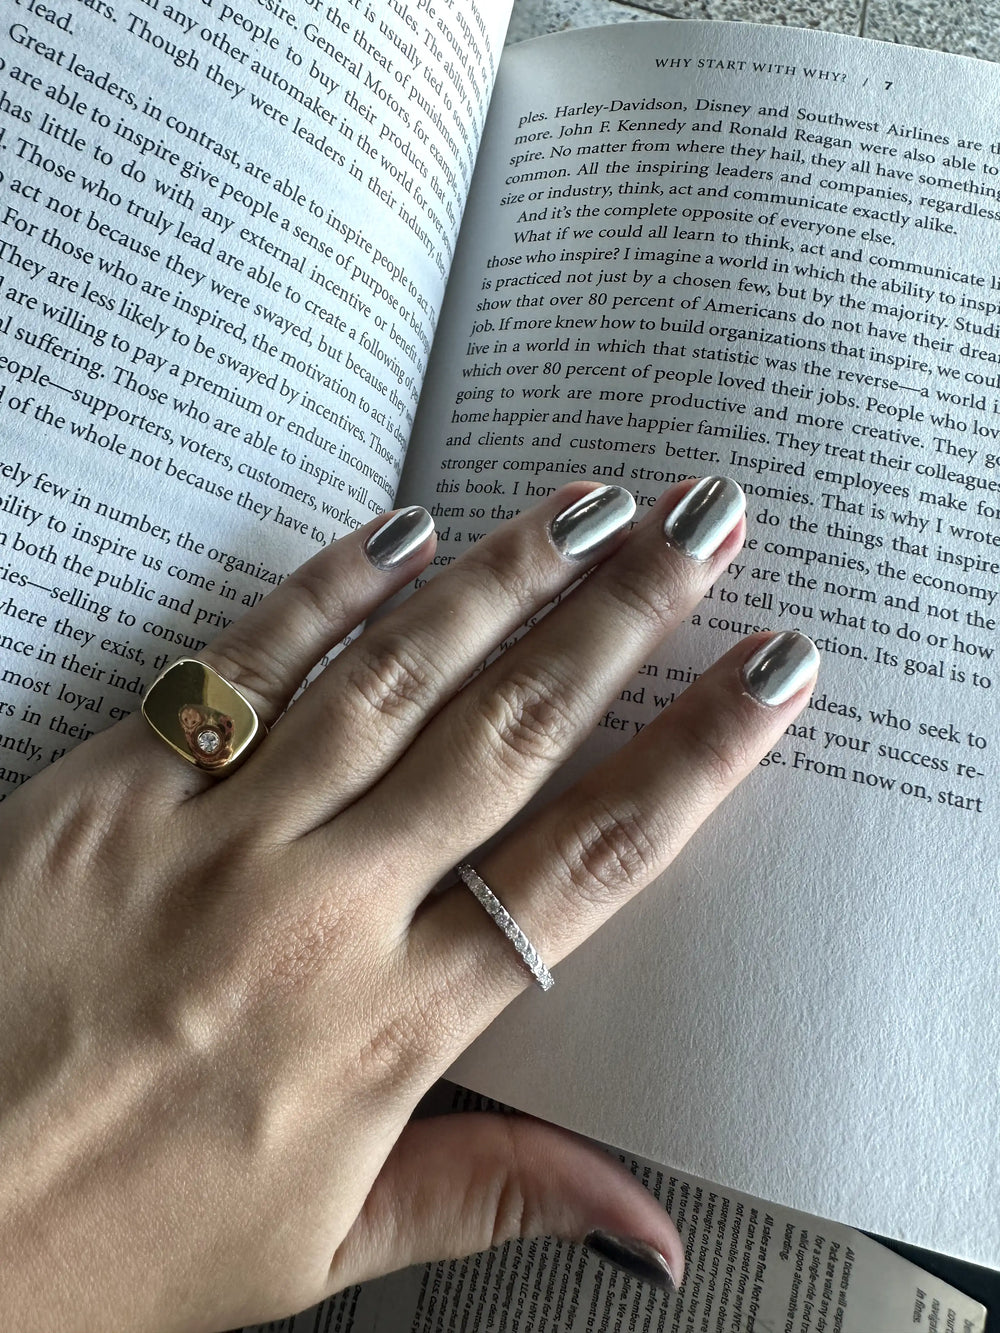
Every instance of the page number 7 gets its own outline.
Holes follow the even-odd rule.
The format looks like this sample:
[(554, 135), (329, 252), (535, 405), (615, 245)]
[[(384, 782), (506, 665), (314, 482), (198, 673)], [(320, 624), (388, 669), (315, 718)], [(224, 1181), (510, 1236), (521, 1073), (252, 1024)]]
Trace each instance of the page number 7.
[(890, 81), (885, 81), (884, 86), (885, 90), (887, 90), (893, 86), (893, 81), (889, 80)]

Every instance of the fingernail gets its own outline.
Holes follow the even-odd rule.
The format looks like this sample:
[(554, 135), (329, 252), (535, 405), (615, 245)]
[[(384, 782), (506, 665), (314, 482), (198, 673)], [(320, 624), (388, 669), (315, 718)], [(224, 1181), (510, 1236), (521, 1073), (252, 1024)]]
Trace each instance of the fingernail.
[(677, 1285), (665, 1258), (661, 1253), (645, 1242), (632, 1238), (616, 1236), (603, 1230), (593, 1230), (584, 1238), (584, 1244), (603, 1258), (628, 1274), (642, 1281), (651, 1283), (669, 1294), (677, 1290)]
[(786, 701), (813, 678), (820, 662), (820, 654), (812, 640), (800, 632), (785, 631), (770, 640), (747, 661), (742, 670), (742, 680), (747, 692), (760, 703), (770, 706), (776, 706)]
[(664, 535), (692, 559), (706, 561), (718, 548), (731, 531), (745, 510), (745, 496), (738, 484), (726, 477), (706, 477), (692, 487), (666, 517), (663, 527)]
[(593, 552), (630, 521), (636, 510), (635, 499), (626, 489), (616, 486), (603, 486), (586, 495), (552, 518), (549, 528), (550, 535), (561, 555), (568, 559), (577, 560)]
[(427, 510), (420, 506), (411, 506), (396, 513), (369, 537), (363, 549), (365, 555), (373, 566), (384, 571), (390, 571), (402, 564), (434, 533), (434, 520)]

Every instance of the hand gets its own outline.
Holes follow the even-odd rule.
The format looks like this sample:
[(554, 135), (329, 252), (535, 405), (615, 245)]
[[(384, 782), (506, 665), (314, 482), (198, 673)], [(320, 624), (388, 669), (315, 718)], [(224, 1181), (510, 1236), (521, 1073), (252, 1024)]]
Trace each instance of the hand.
[[(434, 538), (381, 517), (318, 554), (199, 655), (246, 694), (272, 731), (241, 768), (220, 781), (181, 761), (136, 713), (71, 751), (0, 806), (0, 1254), (0, 1325), (38, 1330), (220, 1330), (301, 1310), (343, 1287), (413, 1262), (466, 1254), (519, 1234), (553, 1233), (580, 1240), (594, 1228), (651, 1245), (680, 1279), (683, 1247), (663, 1209), (611, 1158), (562, 1131), (527, 1118), (475, 1116), (407, 1122), (422, 1093), (531, 978), (512, 947), (463, 884), (428, 895), (457, 862), (470, 857), (551, 968), (664, 868), (700, 822), (759, 761), (807, 701), (816, 657), (795, 637), (745, 679), (741, 669), (773, 636), (740, 642), (631, 742), (476, 860), (473, 849), (502, 829), (585, 736), (663, 636), (688, 613), (739, 548), (745, 527), (732, 485), (702, 488), (676, 512), (691, 483), (672, 489), (628, 535), (621, 494), (574, 482), (480, 541), (411, 598), (369, 627), (287, 708), (296, 688), (321, 656), (431, 561)], [(488, 668), (469, 678), (493, 647), (597, 562), (577, 588)]]

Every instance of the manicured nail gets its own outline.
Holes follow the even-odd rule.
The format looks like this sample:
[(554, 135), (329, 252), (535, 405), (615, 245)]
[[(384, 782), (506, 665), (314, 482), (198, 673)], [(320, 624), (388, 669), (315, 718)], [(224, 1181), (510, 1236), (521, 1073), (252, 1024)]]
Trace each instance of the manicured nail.
[(782, 704), (812, 679), (820, 664), (820, 654), (812, 640), (799, 632), (785, 631), (770, 640), (747, 661), (742, 670), (742, 680), (747, 692), (760, 703), (770, 706)]
[(617, 1236), (601, 1230), (593, 1230), (584, 1238), (584, 1245), (620, 1269), (639, 1280), (653, 1284), (665, 1292), (671, 1293), (677, 1290), (677, 1285), (664, 1256), (651, 1246), (637, 1239)]
[(664, 535), (690, 557), (700, 561), (707, 560), (718, 548), (733, 529), (745, 509), (745, 495), (739, 485), (727, 477), (706, 477), (692, 487), (666, 517), (663, 527)]
[(399, 511), (370, 536), (364, 546), (364, 553), (372, 565), (383, 571), (393, 570), (403, 563), (430, 537), (434, 530), (434, 520), (427, 510), (420, 506), (412, 506)]
[(603, 486), (586, 495), (553, 518), (549, 528), (550, 535), (561, 555), (568, 559), (578, 560), (592, 553), (630, 521), (636, 510), (635, 499), (626, 489), (616, 486)]

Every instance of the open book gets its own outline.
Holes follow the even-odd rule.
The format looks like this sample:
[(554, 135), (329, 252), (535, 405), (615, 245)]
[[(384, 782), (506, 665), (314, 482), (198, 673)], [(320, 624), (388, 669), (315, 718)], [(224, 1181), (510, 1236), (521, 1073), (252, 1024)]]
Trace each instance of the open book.
[(990, 65), (822, 34), (718, 24), (647, 23), (561, 35), (509, 49), (494, 80), (505, 14), (443, 0), (323, 1), (29, 0), (11, 13), (0, 69), (0, 779), (8, 791), (83, 737), (133, 710), (154, 673), (244, 612), (321, 545), (396, 503), (424, 502), (438, 518), (440, 567), (493, 524), (574, 476), (616, 479), (647, 505), (675, 478), (725, 471), (749, 493), (748, 542), (697, 613), (612, 706), (564, 780), (631, 736), (736, 638), (761, 628), (802, 627), (826, 659), (811, 708), (662, 880), (561, 966), (552, 995), (525, 993), (460, 1062), (455, 1077), (484, 1093), (728, 1188), (984, 1263), (1000, 1265), (1000, 1055), (996, 775), (1000, 570), (1000, 76)]

